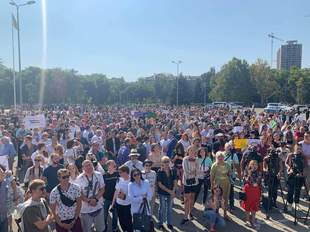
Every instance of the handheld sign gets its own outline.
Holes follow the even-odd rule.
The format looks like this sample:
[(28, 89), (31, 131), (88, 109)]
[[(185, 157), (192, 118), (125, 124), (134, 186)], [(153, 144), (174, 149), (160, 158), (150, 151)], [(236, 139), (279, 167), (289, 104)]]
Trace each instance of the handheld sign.
[(26, 116), (24, 119), (24, 124), (26, 129), (42, 128), (46, 127), (46, 120), (44, 115), (42, 114), (38, 114), (40, 115), (30, 116)]

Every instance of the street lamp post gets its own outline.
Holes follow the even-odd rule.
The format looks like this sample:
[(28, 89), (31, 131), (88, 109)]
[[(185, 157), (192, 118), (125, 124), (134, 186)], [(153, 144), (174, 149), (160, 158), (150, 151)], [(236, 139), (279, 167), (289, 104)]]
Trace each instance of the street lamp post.
[(179, 65), (183, 62), (180, 60), (178, 61), (172, 61), (172, 63), (176, 64), (177, 73), (176, 74), (176, 104), (178, 107), (179, 103), (179, 79), (178, 81), (179, 77)]
[(18, 72), (19, 78), (19, 82), (20, 102), (21, 106), (23, 103), (22, 85), (21, 68), (21, 57), (20, 40), (20, 31), (19, 14), (19, 8), (23, 6), (30, 5), (35, 3), (35, 1), (28, 1), (24, 3), (20, 4), (18, 4), (14, 1), (12, 0), (10, 3), (11, 5), (16, 7), (17, 24), (18, 40), (18, 52), (19, 70), (19, 74)]

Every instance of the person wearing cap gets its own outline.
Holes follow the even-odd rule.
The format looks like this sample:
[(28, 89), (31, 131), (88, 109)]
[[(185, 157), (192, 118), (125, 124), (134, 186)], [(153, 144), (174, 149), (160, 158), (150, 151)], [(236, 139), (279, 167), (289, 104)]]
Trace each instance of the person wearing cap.
[(143, 164), (142, 162), (138, 160), (139, 155), (140, 155), (137, 151), (136, 149), (132, 149), (129, 155), (130, 160), (125, 163), (125, 165), (129, 168), (130, 172), (130, 174), (133, 169), (139, 169), (141, 171), (144, 169)]
[(224, 151), (225, 141), (225, 137), (223, 133), (217, 133), (215, 136), (215, 142), (213, 143), (213, 147), (212, 149), (214, 157), (215, 155), (218, 151)]
[(152, 196), (153, 196), (150, 203), (150, 210), (153, 215), (153, 210), (154, 208), (156, 195), (155, 194), (156, 177), (156, 173), (153, 169), (152, 171), (152, 166), (153, 162), (151, 160), (147, 159), (143, 162), (144, 171), (143, 169), (142, 172), (142, 176), (144, 179), (149, 181), (151, 190), (152, 190)]

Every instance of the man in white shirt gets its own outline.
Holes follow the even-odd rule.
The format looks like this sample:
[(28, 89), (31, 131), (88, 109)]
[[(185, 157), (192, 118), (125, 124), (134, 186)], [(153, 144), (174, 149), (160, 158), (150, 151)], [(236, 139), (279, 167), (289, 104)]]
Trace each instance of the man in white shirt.
[(132, 149), (130, 154), (129, 155), (130, 160), (125, 163), (125, 165), (129, 168), (130, 172), (130, 174), (133, 169), (140, 169), (138, 170), (143, 171), (144, 167), (143, 168), (143, 164), (142, 162), (138, 160), (138, 158), (140, 155), (137, 151), (136, 149)]
[(103, 205), (103, 196), (102, 198), (104, 192), (105, 186), (104, 180), (102, 174), (94, 170), (94, 166), (90, 160), (85, 160), (82, 164), (83, 169), (83, 173), (78, 176), (76, 183), (80, 186), (82, 195), (81, 219), (83, 230), (85, 232), (92, 232), (91, 227), (93, 223), (97, 231), (102, 232), (105, 228)]

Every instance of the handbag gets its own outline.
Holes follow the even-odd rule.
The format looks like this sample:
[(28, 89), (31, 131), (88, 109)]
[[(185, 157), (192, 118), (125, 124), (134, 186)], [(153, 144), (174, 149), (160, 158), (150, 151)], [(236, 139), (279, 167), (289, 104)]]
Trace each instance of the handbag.
[(154, 223), (153, 223), (150, 215), (148, 215), (149, 210), (150, 212), (149, 206), (147, 200), (143, 200), (143, 201), (140, 206), (138, 213), (134, 213), (133, 216), (133, 229), (135, 230), (139, 230), (143, 232), (150, 232), (154, 231)]
[(58, 185), (57, 188), (59, 192), (61, 201), (64, 205), (68, 207), (72, 207), (76, 202), (76, 200), (73, 200), (64, 195), (62, 191), (61, 190), (60, 185)]
[(189, 178), (191, 179), (186, 179), (186, 185), (189, 185), (190, 186), (195, 184), (196, 183), (196, 179), (194, 178)]

